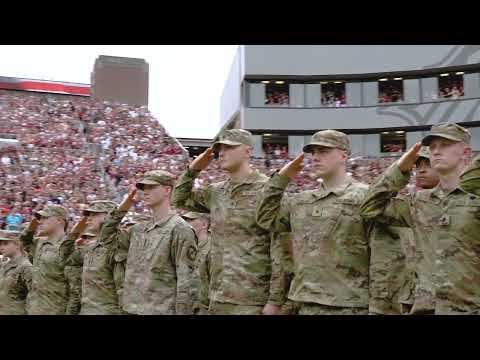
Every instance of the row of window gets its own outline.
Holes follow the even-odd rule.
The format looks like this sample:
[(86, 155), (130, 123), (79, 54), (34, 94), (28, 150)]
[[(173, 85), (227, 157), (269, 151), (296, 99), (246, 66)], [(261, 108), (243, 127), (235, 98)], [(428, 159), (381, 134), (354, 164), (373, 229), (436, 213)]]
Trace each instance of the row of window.
[[(444, 98), (459, 98), (464, 96), (464, 83), (463, 72), (458, 72), (454, 73), (445, 73), (437, 75), (438, 83), (438, 94), (432, 94), (432, 100)], [(335, 107), (345, 106), (347, 103), (346, 84), (342, 81), (332, 81), (328, 82), (320, 82), (321, 88), (321, 102), (322, 106)], [(384, 78), (378, 80), (378, 103), (391, 103), (402, 102), (404, 99), (404, 93), (403, 78)], [(288, 106), (290, 97), (289, 83), (285, 81), (262, 80), (261, 83), (265, 84), (265, 97), (264, 101), (265, 105), (275, 105), (273, 106), (283, 105)]]
[[(272, 134), (263, 134), (263, 151), (265, 156), (271, 159), (288, 158), (288, 135)], [(406, 135), (405, 131), (390, 131), (380, 133), (380, 153), (394, 153), (406, 151)]]

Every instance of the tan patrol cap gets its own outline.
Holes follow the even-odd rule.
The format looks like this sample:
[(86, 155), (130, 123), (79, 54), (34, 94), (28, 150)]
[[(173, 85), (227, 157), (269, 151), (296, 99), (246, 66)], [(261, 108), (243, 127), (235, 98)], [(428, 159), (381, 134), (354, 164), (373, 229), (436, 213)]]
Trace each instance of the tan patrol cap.
[(17, 231), (0, 230), (0, 241), (19, 241), (20, 235), (21, 233)]
[(419, 154), (419, 158), (423, 158), (430, 159), (430, 152), (429, 147), (425, 146), (422, 146), (418, 154)]
[(320, 146), (340, 149), (350, 153), (350, 143), (349, 139), (347, 135), (341, 132), (334, 130), (323, 130), (315, 133), (312, 137), (311, 142), (303, 147), (303, 151), (306, 153), (313, 153), (313, 146)]
[(433, 125), (429, 134), (422, 139), (422, 145), (429, 146), (431, 142), (435, 137), (439, 137), (459, 142), (462, 141), (470, 145), (471, 135), (469, 131), (465, 128), (455, 123), (441, 123), (436, 125)]
[(143, 190), (143, 185), (156, 185), (175, 186), (176, 179), (174, 175), (166, 171), (162, 170), (153, 170), (147, 172), (143, 175), (142, 179), (136, 183), (136, 187), (141, 190)]
[(63, 206), (57, 205), (50, 205), (45, 208), (35, 213), (35, 215), (38, 219), (38, 216), (47, 218), (55, 216), (61, 217), (62, 218), (66, 220), (64, 221), (68, 221), (68, 212)]
[(83, 211), (84, 216), (90, 215), (88, 214), (90, 213), (108, 213), (114, 209), (115, 209), (117, 205), (115, 202), (107, 200), (98, 200), (91, 202), (87, 208)]
[(241, 129), (230, 129), (232, 130), (227, 130), (219, 136), (219, 140), (214, 143), (212, 147), (214, 151), (218, 151), (220, 144), (223, 144), (233, 146), (238, 146), (244, 144), (244, 145), (253, 146), (252, 135), (249, 131)]
[(188, 212), (182, 215), (182, 216), (184, 219), (193, 220), (200, 218), (209, 219), (210, 217), (211, 216), (207, 213), (192, 212)]

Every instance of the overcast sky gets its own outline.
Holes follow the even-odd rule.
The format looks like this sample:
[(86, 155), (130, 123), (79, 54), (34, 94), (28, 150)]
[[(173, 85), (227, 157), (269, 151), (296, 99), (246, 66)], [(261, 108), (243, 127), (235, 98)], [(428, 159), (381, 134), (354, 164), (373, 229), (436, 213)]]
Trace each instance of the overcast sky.
[(178, 137), (213, 138), (219, 129), (220, 97), (238, 45), (184, 45), (118, 46), (102, 45), (88, 46), (73, 45), (53, 46), (27, 46), (23, 45), (11, 46), (0, 45), (0, 76), (4, 76), (86, 83), (90, 83), (90, 75), (97, 55), (105, 55), (142, 58), (150, 64), (149, 93), (149, 108), (171, 135)]

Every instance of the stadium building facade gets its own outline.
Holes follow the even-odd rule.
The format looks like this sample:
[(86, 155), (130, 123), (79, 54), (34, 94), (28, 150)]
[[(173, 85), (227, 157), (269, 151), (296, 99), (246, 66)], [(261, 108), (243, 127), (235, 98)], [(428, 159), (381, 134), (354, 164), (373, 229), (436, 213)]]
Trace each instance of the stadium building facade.
[(335, 46), (289, 45), (247, 45), (239, 47), (229, 73), (221, 99), (221, 129), (242, 128), (251, 131), (255, 137), (254, 155), (261, 156), (267, 143), (287, 145), (290, 157), (298, 153), (314, 132), (324, 129), (336, 129), (349, 135), (352, 146), (352, 155), (382, 156), (404, 151), (422, 138), (432, 125), (442, 122), (457, 122), (471, 130), (473, 151), (480, 151), (480, 46), (450, 45), (429, 46), (419, 45), (398, 46), (370, 45)]

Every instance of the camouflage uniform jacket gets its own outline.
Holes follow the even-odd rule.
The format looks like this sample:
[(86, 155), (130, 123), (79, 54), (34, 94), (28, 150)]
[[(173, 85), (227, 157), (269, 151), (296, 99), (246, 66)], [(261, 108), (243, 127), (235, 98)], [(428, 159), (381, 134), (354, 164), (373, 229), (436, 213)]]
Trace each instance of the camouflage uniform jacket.
[(378, 314), (393, 315), (401, 313), (400, 303), (410, 303), (413, 295), (414, 287), (414, 262), (411, 243), (413, 235), (409, 228), (391, 226), (384, 223), (376, 223), (370, 234), (370, 295), (369, 312)]
[(236, 184), (229, 180), (213, 184), (203, 188), (192, 190), (194, 180), (200, 172), (187, 170), (178, 181), (172, 196), (172, 202), (175, 207), (200, 212), (210, 212), (210, 229), (211, 233), (210, 244), (210, 273), (211, 277), (209, 295), (210, 301), (242, 305), (264, 305), (268, 303), (282, 305), (285, 301), (281, 280), (281, 269), (276, 254), (272, 252), (270, 232), (259, 227), (255, 220), (255, 209), (259, 193), (268, 178), (256, 170), (245, 180), (240, 184)]
[[(105, 220), (100, 231), (97, 241), (86, 249), (83, 259), (82, 288), (81, 315), (120, 315), (124, 313), (120, 307), (119, 302), (119, 298), (120, 290), (123, 285), (116, 282), (115, 271), (115, 255), (118, 247), (117, 240), (120, 231), (119, 228), (120, 223), (125, 213), (121, 213), (114, 209)], [(119, 281), (123, 282), (123, 278)]]
[(16, 258), (0, 265), (0, 315), (26, 315), (26, 301), (27, 295), (31, 288), (32, 276), (32, 266), (29, 260), (25, 256), (20, 256)]
[(25, 249), (30, 252), (29, 257), (33, 259), (32, 266), (32, 288), (28, 295), (27, 306), (28, 314), (35, 315), (62, 315), (66, 314), (67, 308), (71, 293), (68, 280), (65, 275), (65, 268), (68, 257), (73, 252), (75, 238), (71, 235), (58, 239), (35, 238), (33, 232), (25, 230), (22, 234), (20, 238)]
[(148, 315), (161, 314), (193, 314), (194, 298), (195, 293), (194, 284), (198, 283), (195, 278), (195, 262), (197, 251), (197, 240), (194, 232), (190, 225), (173, 212), (157, 221), (151, 220), (137, 224), (128, 229), (128, 241), (130, 245), (127, 258), (123, 296), (123, 307), (127, 313)]
[(291, 232), (293, 239), (293, 252), (294, 274), (288, 298), (297, 302), (307, 302), (338, 307), (350, 307), (367, 308), (369, 300), (369, 257), (367, 232), (368, 226), (360, 217), (359, 208), (369, 186), (354, 182), (349, 176), (343, 185), (330, 189), (320, 189), (289, 195), (282, 200), (286, 188), (290, 180), (285, 176), (275, 173), (265, 186), (257, 211), (257, 222), (265, 229), (271, 228), (277, 232)]
[(466, 191), (476, 194), (478, 196), (480, 196), (480, 154), (472, 162), (472, 163), (464, 172), (460, 178), (460, 187)]
[(412, 313), (433, 309), (438, 314), (450, 314), (473, 313), (480, 310), (480, 238), (477, 234), (480, 230), (480, 197), (467, 193), (459, 187), (447, 193), (438, 186), (430, 190), (422, 190), (405, 199), (393, 198), (398, 191), (408, 183), (410, 175), (401, 173), (397, 163), (393, 163), (387, 170), (372, 186), (361, 208), (361, 215), (369, 219), (388, 219), (391, 224), (411, 227), (414, 233), (417, 248), (417, 272), (418, 280)]

